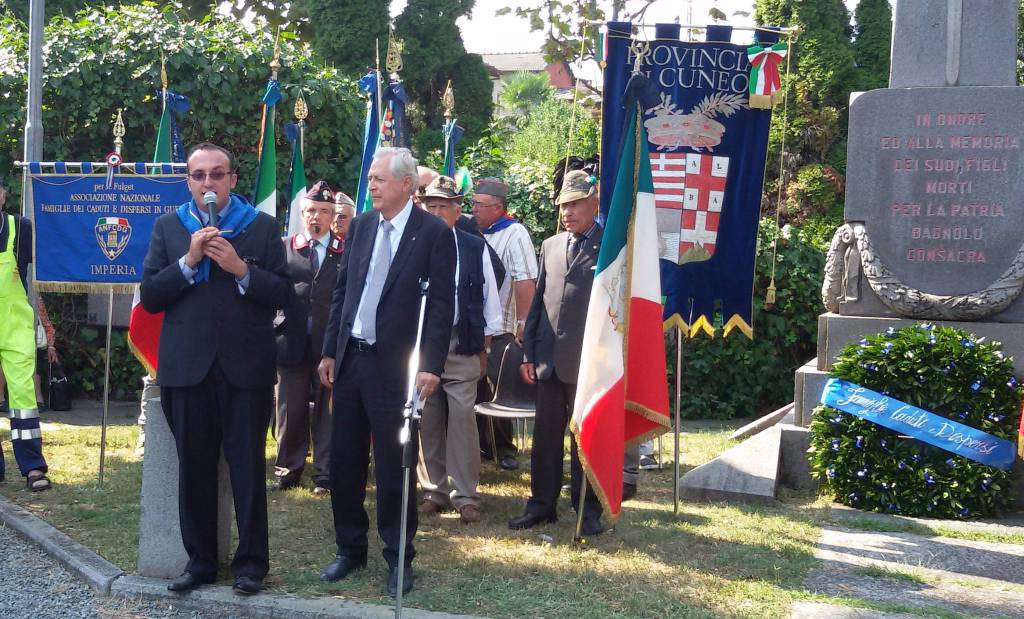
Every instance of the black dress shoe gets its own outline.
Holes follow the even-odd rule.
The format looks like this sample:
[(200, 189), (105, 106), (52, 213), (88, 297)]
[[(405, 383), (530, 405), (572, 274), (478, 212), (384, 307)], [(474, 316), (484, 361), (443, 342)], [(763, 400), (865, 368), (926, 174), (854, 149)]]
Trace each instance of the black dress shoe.
[(500, 467), (505, 470), (513, 470), (517, 469), (519, 465), (518, 460), (514, 456), (510, 455), (505, 455), (500, 458)]
[(278, 477), (267, 485), (267, 491), (273, 492), (274, 491), (282, 491), (297, 487), (300, 485), (300, 478), (294, 477)]
[[(397, 596), (398, 584), (398, 567), (391, 567), (389, 570), (387, 589), (388, 594), (393, 597)], [(404, 595), (410, 592), (413, 587), (413, 575), (411, 566), (406, 566), (404, 570), (402, 591)]]
[(214, 578), (201, 578), (195, 575), (190, 572), (186, 571), (177, 578), (173, 580), (168, 584), (167, 589), (173, 592), (185, 592), (193, 590), (204, 584), (213, 584)]
[(637, 493), (637, 484), (625, 483), (623, 485), (622, 501), (627, 501), (635, 497)]
[(262, 587), (260, 579), (248, 576), (238, 576), (235, 580), (233, 588), (234, 593), (241, 595), (252, 595), (258, 593)]
[(509, 528), (514, 530), (531, 528), (540, 523), (552, 523), (557, 522), (557, 517), (554, 513), (544, 514), (536, 514), (528, 512), (520, 516), (512, 519), (508, 523)]
[(339, 555), (320, 573), (320, 580), (326, 582), (334, 582), (343, 579), (352, 572), (366, 566), (366, 556), (359, 558), (341, 555)]
[(599, 518), (590, 518), (585, 516), (580, 529), (580, 534), (583, 536), (596, 536), (602, 534), (606, 530), (601, 523)]

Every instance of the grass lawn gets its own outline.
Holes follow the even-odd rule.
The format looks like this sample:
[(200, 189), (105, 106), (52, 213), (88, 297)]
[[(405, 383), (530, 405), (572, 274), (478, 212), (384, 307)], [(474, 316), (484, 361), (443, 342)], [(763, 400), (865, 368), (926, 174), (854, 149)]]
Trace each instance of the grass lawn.
[[(818, 598), (802, 589), (805, 575), (814, 562), (811, 549), (827, 516), (827, 503), (810, 497), (787, 496), (784, 502), (772, 507), (682, 504), (678, 516), (672, 514), (672, 468), (643, 473), (638, 498), (626, 503), (616, 531), (594, 538), (583, 548), (570, 547), (574, 519), (564, 496), (560, 503), (560, 522), (526, 531), (509, 531), (506, 520), (522, 512), (529, 489), (529, 475), (523, 470), (506, 473), (485, 462), (481, 488), (483, 521), (475, 525), (462, 525), (455, 514), (422, 518), (416, 541), (416, 587), (407, 598), (410, 607), (501, 617), (589, 616), (594, 617), (759, 617), (784, 615), (793, 600)], [(6, 426), (0, 432), (7, 458), (8, 482), (0, 485), (0, 493), (39, 515), (127, 571), (136, 569), (141, 461), (132, 455), (136, 427), (109, 427), (105, 486), (97, 487), (99, 429), (55, 424), (44, 429), (44, 448), (56, 489), (39, 495), (26, 492), (16, 471)], [(307, 487), (270, 495), (271, 571), (266, 583), (273, 590), (390, 604), (384, 590), (386, 569), (374, 531), (372, 495), (370, 491), (371, 534), (369, 567), (338, 583), (322, 584), (317, 576), (335, 552), (329, 499), (315, 497)], [(732, 425), (700, 423), (689, 426), (682, 439), (684, 471), (727, 449)], [(670, 462), (672, 439), (666, 436), (664, 462)], [(276, 445), (268, 440), (268, 463)]]

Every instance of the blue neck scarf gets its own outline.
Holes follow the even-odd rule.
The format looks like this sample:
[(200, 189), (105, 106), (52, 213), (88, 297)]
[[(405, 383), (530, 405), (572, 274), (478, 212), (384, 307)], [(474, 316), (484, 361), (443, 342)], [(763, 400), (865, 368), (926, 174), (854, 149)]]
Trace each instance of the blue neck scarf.
[[(217, 228), (221, 230), (221, 236), (227, 239), (231, 239), (239, 235), (257, 217), (258, 211), (241, 196), (231, 192), (229, 204), (219, 213)], [(182, 224), (191, 235), (204, 227), (203, 219), (194, 199), (179, 206), (176, 213)], [(204, 256), (197, 267), (198, 271), (194, 278), (196, 283), (207, 280), (210, 272), (210, 259)]]
[(506, 213), (493, 224), (483, 231), (483, 234), (488, 235), (498, 232), (518, 222)]

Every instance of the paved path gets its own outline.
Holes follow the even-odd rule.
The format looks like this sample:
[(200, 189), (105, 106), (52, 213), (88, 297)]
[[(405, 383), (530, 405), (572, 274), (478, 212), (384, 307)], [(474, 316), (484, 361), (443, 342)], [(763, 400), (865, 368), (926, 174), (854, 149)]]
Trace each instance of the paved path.
[(147, 602), (121, 598), (97, 597), (92, 589), (77, 579), (36, 546), (25, 541), (4, 525), (0, 524), (0, 616), (6, 619), (77, 618), (87, 619), (99, 618), (206, 619), (206, 615), (177, 609), (165, 602)]
[[(884, 531), (886, 520), (835, 507), (831, 523), (824, 526), (814, 551), (821, 564), (809, 572), (805, 585), (808, 590), (818, 594), (860, 600), (850, 605), (870, 604), (879, 609), (892, 609), (891, 614), (822, 603), (800, 603), (795, 605), (790, 619), (808, 619), (842, 617), (905, 617), (900, 612), (929, 616), (998, 617), (1024, 617), (1024, 545), (962, 539), (934, 534)], [(959, 523), (888, 517), (888, 528), (897, 529), (910, 523), (955, 530), (955, 536), (970, 533), (1024, 534), (1024, 528), (1014, 519), (997, 523)], [(861, 529), (864, 520), (872, 521), (879, 531)]]

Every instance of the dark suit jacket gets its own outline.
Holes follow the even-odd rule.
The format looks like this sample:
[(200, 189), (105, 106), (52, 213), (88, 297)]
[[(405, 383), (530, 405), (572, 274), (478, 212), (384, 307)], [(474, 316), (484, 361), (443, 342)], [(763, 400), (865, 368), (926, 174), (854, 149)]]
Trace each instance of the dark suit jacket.
[(166, 312), (160, 338), (157, 384), (166, 387), (185, 387), (200, 384), (216, 359), (227, 379), (235, 388), (252, 389), (276, 383), (275, 347), (273, 325), (275, 310), (284, 307), (290, 286), (278, 224), (274, 218), (262, 212), (241, 234), (229, 240), (236, 252), (249, 266), (250, 281), (245, 295), (240, 294), (234, 276), (222, 270), (212, 260), (209, 280), (190, 285), (181, 271), (177, 261), (188, 252), (191, 236), (173, 211), (160, 217), (155, 224), (144, 266), (144, 273), (140, 291), (142, 305), (149, 312)]
[(524, 332), (524, 362), (535, 363), (538, 379), (549, 379), (555, 369), (559, 379), (566, 383), (575, 384), (577, 380), (586, 318), (603, 229), (598, 226), (580, 250), (572, 265), (567, 268), (566, 260), (569, 232), (563, 232), (547, 239), (542, 244), (537, 287), (526, 321)]
[(309, 360), (307, 350), (307, 321), (311, 316), (310, 351), (319, 358), (322, 347), (333, 294), (343, 254), (341, 241), (331, 236), (323, 261), (315, 275), (310, 267), (309, 255), (312, 250), (304, 235), (294, 235), (284, 240), (288, 274), (292, 283), (292, 293), (284, 310), (284, 323), (278, 327), (277, 346), (277, 361), (279, 365), (295, 365)]
[[(419, 278), (429, 278), (429, 285), (419, 370), (441, 376), (447, 356), (454, 313), (454, 292), (455, 245), (453, 235), (443, 221), (413, 206), (386, 279), (376, 314), (378, 361), (382, 370), (381, 382), (404, 390), (407, 378), (407, 362), (415, 343), (420, 297)], [(357, 216), (350, 225), (342, 267), (334, 293), (322, 355), (335, 359), (335, 372), (340, 369), (365, 283), (379, 224), (379, 212), (372, 210)]]

